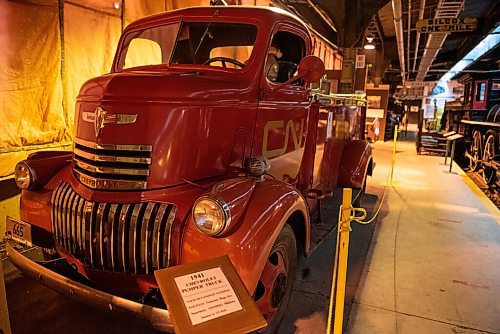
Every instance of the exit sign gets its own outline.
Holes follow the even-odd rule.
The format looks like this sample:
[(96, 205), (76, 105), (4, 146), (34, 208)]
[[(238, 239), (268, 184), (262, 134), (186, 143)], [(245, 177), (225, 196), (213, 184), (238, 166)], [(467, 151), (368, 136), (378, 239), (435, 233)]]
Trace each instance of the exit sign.
[(477, 18), (438, 18), (434, 19), (425, 19), (417, 21), (416, 26), (417, 31), (424, 33), (440, 33), (463, 32), (467, 32), (474, 31), (477, 27)]

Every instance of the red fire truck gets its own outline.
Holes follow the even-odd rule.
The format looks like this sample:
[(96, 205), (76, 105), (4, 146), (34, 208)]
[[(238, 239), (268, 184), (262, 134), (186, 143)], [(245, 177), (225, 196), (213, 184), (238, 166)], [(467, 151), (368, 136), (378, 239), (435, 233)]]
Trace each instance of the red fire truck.
[[(350, 187), (362, 194), (373, 165), (370, 145), (362, 139), (362, 113), (358, 107), (334, 106), (318, 102), (311, 95), (310, 82), (317, 82), (324, 73), (324, 64), (312, 54), (311, 36), (305, 24), (290, 14), (274, 8), (242, 7), (208, 7), (182, 9), (141, 19), (128, 26), (121, 37), (110, 73), (87, 81), (81, 89), (76, 104), (73, 152), (41, 152), (33, 154), (16, 166), (16, 182), (22, 190), (20, 220), (7, 218), (7, 234), (14, 239), (40, 246), (51, 260), (43, 264), (33, 262), (8, 246), (10, 259), (20, 270), (65, 295), (107, 310), (128, 312), (145, 319), (161, 330), (172, 330), (168, 310), (157, 305), (158, 287), (153, 275), (155, 270), (227, 254), (269, 324), (265, 331), (272, 332), (278, 328), (289, 299), (293, 283), (298, 252), (307, 255), (337, 224), (334, 218), (339, 208), (331, 203), (339, 196), (335, 189)], [(72, 269), (71, 278), (57, 273), (62, 263)], [(121, 298), (122, 294), (142, 296), (136, 300)]]

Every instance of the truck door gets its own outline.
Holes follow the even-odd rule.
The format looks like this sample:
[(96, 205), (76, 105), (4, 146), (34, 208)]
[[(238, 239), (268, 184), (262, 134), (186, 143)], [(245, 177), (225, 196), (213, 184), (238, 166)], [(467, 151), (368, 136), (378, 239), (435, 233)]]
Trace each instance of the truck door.
[(295, 75), (300, 60), (309, 53), (308, 36), (302, 29), (286, 26), (278, 26), (275, 30), (268, 49), (260, 85), (260, 95), (257, 114), (254, 140), (252, 151), (252, 156), (262, 156), (270, 160), (271, 164), (270, 174), (276, 178), (291, 183), (296, 182), (304, 151), (304, 147), (307, 130), (307, 119), (309, 104), (309, 87), (301, 80), (285, 86), (280, 85)]

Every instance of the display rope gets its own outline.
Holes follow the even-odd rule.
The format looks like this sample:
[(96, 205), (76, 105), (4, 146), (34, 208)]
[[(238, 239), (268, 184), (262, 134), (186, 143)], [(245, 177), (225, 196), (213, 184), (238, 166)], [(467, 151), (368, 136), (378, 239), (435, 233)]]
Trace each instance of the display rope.
[[(334, 296), (337, 290), (341, 288), (345, 290), (345, 284), (342, 288), (337, 286), (337, 275), (339, 267), (340, 241), (341, 232), (348, 232), (352, 231), (350, 224), (353, 220), (354, 221), (360, 224), (365, 225), (372, 223), (378, 216), (384, 203), (385, 198), (387, 193), (387, 189), (393, 187), (393, 178), (395, 161), (396, 147), (397, 141), (398, 127), (396, 124), (394, 135), (394, 144), (391, 165), (391, 170), (386, 182), (382, 196), (382, 197), (375, 212), (371, 218), (367, 220), (367, 211), (363, 208), (354, 208), (351, 203), (346, 208), (342, 203), (339, 207), (338, 219), (337, 236), (334, 261), (334, 265), (332, 279), (331, 290), (326, 333), (330, 334), (332, 330), (332, 325), (333, 305), (335, 304), (335, 300)], [(342, 325), (334, 327), (334, 333), (338, 334), (342, 333)], [(343, 317), (343, 314), (336, 314), (336, 317)], [(347, 214), (343, 214), (344, 210), (349, 212)], [(346, 253), (341, 255), (347, 256), (347, 249)], [(339, 324), (343, 324), (341, 320)], [(343, 194), (345, 197), (345, 190)], [(344, 220), (343, 217), (347, 217)]]

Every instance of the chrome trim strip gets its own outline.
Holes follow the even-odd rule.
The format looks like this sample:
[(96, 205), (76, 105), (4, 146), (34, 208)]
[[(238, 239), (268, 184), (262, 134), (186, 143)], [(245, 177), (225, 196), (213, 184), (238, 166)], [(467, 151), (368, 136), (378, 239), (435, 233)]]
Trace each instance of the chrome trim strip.
[[(131, 259), (132, 261), (133, 262), (129, 265), (134, 268), (134, 273), (138, 272), (136, 263), (137, 263), (136, 253), (137, 227), (137, 220), (139, 213), (140, 207), (142, 206), (142, 202), (134, 207), (130, 221), (129, 242), (129, 264)], [(131, 253), (132, 250), (132, 255)]]
[(165, 237), (166, 226), (166, 222), (168, 219), (168, 215), (170, 211), (168, 205), (165, 205), (165, 209), (163, 213), (160, 218), (161, 219), (160, 223), (160, 227), (158, 233), (158, 254), (157, 252), (158, 260), (158, 267), (159, 269), (165, 267), (164, 260)]
[(85, 202), (84, 198), (80, 197), (78, 203), (76, 215), (77, 215), (76, 220), (77, 233), (78, 243), (78, 254), (80, 255), (80, 259), (84, 259), (84, 247), (83, 249), (84, 241), (83, 243), (84, 237), (82, 231), (83, 227), (82, 220), (84, 214), (84, 210), (83, 210), (85, 203)]
[(97, 290), (85, 285), (69, 279), (46, 268), (34, 262), (22, 255), (17, 251), (7, 242), (6, 247), (10, 260), (21, 272), (54, 290), (80, 302), (93, 306), (102, 311), (108, 312), (125, 312), (129, 315), (143, 319), (156, 329), (169, 332), (173, 332), (173, 327), (168, 310), (157, 308), (142, 304)]
[[(87, 201), (85, 201), (84, 207), (83, 222), (83, 226), (84, 240), (83, 244), (84, 248), (84, 259), (89, 259), (90, 259), (90, 251), (89, 244), (91, 247), (90, 236), (90, 220), (93, 208), (93, 206), (91, 202)], [(86, 260), (85, 262), (87, 265), (88, 261)]]
[(67, 210), (66, 223), (68, 226), (69, 233), (67, 236), (68, 240), (67, 241), (69, 247), (66, 249), (68, 249), (73, 253), (74, 253), (74, 249), (75, 239), (74, 234), (75, 228), (74, 219), (75, 215), (72, 213), (76, 210), (74, 208), (74, 204), (78, 196), (74, 190), (73, 192), (72, 190), (67, 203)]
[(168, 267), (170, 265), (171, 257), (171, 252), (172, 246), (171, 244), (172, 240), (172, 236), (173, 224), (175, 219), (176, 209), (174, 206), (171, 206), (171, 209), (169, 210), (169, 214), (167, 222), (168, 237), (167, 256), (167, 262), (164, 267)]
[(55, 238), (56, 242), (59, 242), (60, 235), (59, 226), (59, 221), (60, 223), (59, 216), (60, 211), (59, 208), (59, 200), (61, 196), (62, 190), (62, 189), (65, 185), (65, 183), (60, 183), (56, 190), (56, 194), (53, 206), (54, 214), (54, 218)]
[(111, 150), (142, 151), (152, 152), (152, 145), (132, 144), (100, 144), (90, 141), (75, 137), (74, 140), (77, 144), (90, 148), (95, 149)]
[(55, 201), (58, 194), (59, 187), (62, 185), (60, 183), (52, 193), (51, 198), (51, 220), (52, 231), (54, 235), (54, 239), (57, 240), (58, 235), (57, 234), (56, 225), (55, 227), (56, 221), (56, 217), (55, 219), (56, 214)]
[(115, 229), (117, 228), (116, 224), (117, 222), (117, 218), (119, 214), (120, 208), (119, 204), (111, 204), (108, 215), (108, 224), (110, 224), (110, 233), (108, 236), (108, 259), (110, 259), (111, 267), (112, 271), (115, 271), (115, 254), (114, 250), (116, 245), (116, 240), (115, 242), (116, 234)]
[(151, 164), (151, 158), (147, 157), (129, 157), (113, 155), (97, 154), (90, 153), (79, 149), (74, 146), (74, 151), (75, 157), (80, 156), (87, 159), (92, 161), (111, 162), (135, 163), (146, 164)]
[(101, 268), (105, 269), (105, 261), (104, 238), (104, 225), (106, 217), (105, 218), (106, 209), (109, 204), (107, 203), (100, 203), (98, 207), (96, 222), (96, 233), (95, 233), (97, 241), (96, 244), (96, 252), (99, 258)]
[(128, 235), (130, 228), (130, 221), (127, 220), (129, 220), (134, 208), (135, 204), (127, 204), (125, 210), (122, 209), (121, 225), (122, 227), (122, 263), (124, 272), (128, 271), (128, 265), (127, 261), (126, 254), (128, 250), (126, 248), (126, 239), (128, 239)]
[(154, 224), (153, 237), (152, 245), (155, 252), (153, 256), (153, 267), (159, 269), (160, 269), (160, 238), (161, 222), (165, 212), (167, 206), (165, 204), (161, 204), (156, 215)]
[(149, 229), (149, 225), (152, 218), (153, 209), (155, 208), (155, 203), (149, 202), (147, 204), (145, 212), (142, 221), (141, 235), (141, 239), (144, 243), (141, 248), (141, 264), (145, 269), (146, 274), (149, 274), (149, 267), (150, 265), (148, 256), (150, 247)]
[(74, 161), (77, 166), (85, 170), (96, 173), (107, 174), (133, 175), (149, 176), (149, 168), (141, 169), (117, 168), (112, 167), (108, 167), (94, 166), (84, 162), (75, 157)]
[(137, 190), (146, 189), (147, 185), (147, 181), (135, 181), (115, 179), (99, 178), (93, 177), (85, 174), (75, 169), (73, 169), (78, 180), (83, 184), (88, 187), (92, 189), (125, 190)]
[(66, 194), (63, 199), (62, 206), (63, 204), (63, 216), (62, 218), (64, 231), (63, 244), (65, 248), (69, 250), (69, 237), (70, 233), (69, 218), (69, 205), (72, 197), (71, 197), (73, 193), (72, 189), (68, 188), (68, 190)]
[(64, 245), (64, 224), (63, 220), (64, 214), (64, 209), (63, 205), (66, 194), (69, 190), (70, 188), (69, 184), (65, 183), (61, 190), (60, 196), (58, 201), (57, 204), (58, 215), (57, 219), (58, 221), (59, 235), (59, 240), (58, 240), (61, 245)]
[(97, 203), (91, 203), (91, 208), (92, 208), (90, 216), (89, 225), (89, 241), (90, 261), (92, 267), (95, 267), (94, 254), (94, 243), (93, 241), (95, 233), (95, 225), (92, 223), (97, 221), (97, 217), (96, 216), (98, 212), (98, 206), (96, 211), (95, 207)]

